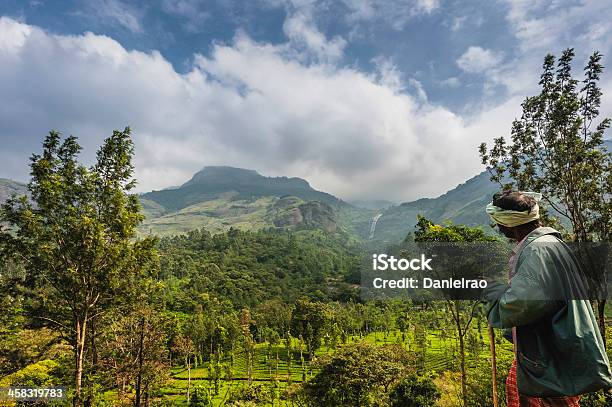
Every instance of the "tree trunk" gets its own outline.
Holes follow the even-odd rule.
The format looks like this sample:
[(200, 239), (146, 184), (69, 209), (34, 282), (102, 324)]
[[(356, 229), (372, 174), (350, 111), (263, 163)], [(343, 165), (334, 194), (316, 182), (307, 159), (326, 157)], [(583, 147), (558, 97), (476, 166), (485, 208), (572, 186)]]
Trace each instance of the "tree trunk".
[[(90, 330), (91, 334), (90, 333), (91, 362), (91, 370), (92, 374), (95, 374), (98, 361), (97, 348), (96, 349), (95, 336), (96, 335), (95, 328), (95, 318), (92, 318), (89, 323)], [(90, 407), (93, 403), (93, 394), (88, 394), (84, 402), (84, 407)]]
[(463, 335), (459, 336), (460, 360), (461, 380), (462, 392), (463, 406), (466, 407), (468, 406), (467, 391), (467, 386), (465, 360), (465, 348)]
[(139, 363), (138, 373), (135, 391), (135, 406), (140, 407), (141, 403), (141, 390), (142, 372), (143, 356), (144, 334), (144, 328), (145, 320), (144, 316), (141, 320), (140, 329), (140, 334), (138, 354), (138, 365)]
[(456, 300), (454, 303), (455, 312), (453, 315), (455, 322), (457, 330), (459, 343), (460, 359), (461, 381), (462, 393), (463, 407), (467, 407), (467, 379), (465, 363), (465, 347), (464, 338), (465, 332), (462, 327), (461, 323), (459, 303)]
[(188, 378), (187, 397), (187, 402), (189, 405), (190, 401), (190, 391), (191, 373), (191, 365), (189, 359), (189, 355), (188, 358), (187, 366), (188, 370)]
[(87, 315), (86, 311), (85, 314), (82, 318), (77, 318), (76, 323), (76, 342), (75, 365), (75, 394), (73, 404), (76, 407), (82, 406), (82, 385), (83, 363), (85, 346)]

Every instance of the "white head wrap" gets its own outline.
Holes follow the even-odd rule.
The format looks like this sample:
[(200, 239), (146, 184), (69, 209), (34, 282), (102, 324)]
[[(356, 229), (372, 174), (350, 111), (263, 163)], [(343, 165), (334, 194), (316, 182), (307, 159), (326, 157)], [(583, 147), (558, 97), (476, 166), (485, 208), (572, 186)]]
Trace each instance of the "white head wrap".
[(539, 213), (539, 207), (538, 203), (542, 198), (542, 194), (535, 192), (519, 192), (523, 195), (529, 196), (535, 199), (536, 203), (531, 211), (521, 211), (507, 210), (493, 205), (493, 202), (489, 203), (486, 208), (487, 213), (493, 221), (500, 225), (508, 227), (513, 227), (528, 223), (532, 221), (540, 218)]

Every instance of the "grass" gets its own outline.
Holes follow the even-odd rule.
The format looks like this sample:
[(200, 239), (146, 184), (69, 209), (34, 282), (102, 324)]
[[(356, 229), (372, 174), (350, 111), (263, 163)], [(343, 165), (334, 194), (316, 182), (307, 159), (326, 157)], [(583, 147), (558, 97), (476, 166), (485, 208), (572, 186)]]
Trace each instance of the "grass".
[(276, 202), (276, 197), (265, 197), (249, 200), (235, 200), (230, 197), (220, 197), (222, 198), (205, 201), (188, 207), (173, 213), (146, 220), (139, 228), (140, 234), (155, 234), (159, 236), (168, 236), (186, 233), (191, 230), (205, 228), (213, 233), (229, 230), (231, 226), (243, 230), (253, 230), (273, 226), (266, 218), (269, 208)]

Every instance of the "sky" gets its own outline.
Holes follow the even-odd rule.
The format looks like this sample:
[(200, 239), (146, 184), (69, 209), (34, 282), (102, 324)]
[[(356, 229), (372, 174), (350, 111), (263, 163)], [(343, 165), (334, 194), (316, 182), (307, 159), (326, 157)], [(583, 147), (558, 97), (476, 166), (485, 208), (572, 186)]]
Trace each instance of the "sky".
[[(41, 141), (50, 129), (77, 136), (83, 148), (82, 160), (90, 164), (101, 141), (115, 130), (130, 125), (135, 141), (135, 174), (140, 192), (180, 185), (206, 165), (225, 165), (253, 169), (267, 176), (295, 176), (307, 179), (313, 187), (346, 199), (405, 201), (440, 195), (483, 170), (476, 146), (510, 134), (511, 121), (521, 114), (520, 102), (527, 96), (536, 94), (542, 61), (547, 52), (558, 56), (564, 48), (576, 48), (575, 71), (578, 77), (589, 55), (596, 49), (604, 54), (603, 66), (612, 66), (612, 0), (515, 0), (457, 1), (435, 0), (97, 0), (1, 0), (0, 9), (0, 177), (23, 181), (28, 180), (28, 156), (41, 150)], [(612, 116), (612, 73), (607, 69), (602, 77), (602, 116)]]

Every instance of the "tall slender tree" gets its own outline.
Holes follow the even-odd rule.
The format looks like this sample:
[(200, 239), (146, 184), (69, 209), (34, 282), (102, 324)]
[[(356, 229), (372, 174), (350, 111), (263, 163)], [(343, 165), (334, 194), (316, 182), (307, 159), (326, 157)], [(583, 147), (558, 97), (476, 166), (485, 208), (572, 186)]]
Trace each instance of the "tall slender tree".
[[(580, 82), (572, 76), (571, 66), (576, 52), (572, 48), (564, 50), (558, 61), (550, 54), (545, 57), (539, 83), (541, 90), (538, 95), (526, 98), (522, 104), (522, 117), (513, 122), (510, 142), (503, 137), (496, 138), (490, 150), (484, 142), (480, 147), (480, 155), (483, 163), (489, 168), (492, 180), (499, 183), (504, 188), (517, 188), (521, 190), (534, 190), (542, 193), (544, 201), (554, 210), (549, 213), (565, 219), (571, 224), (570, 235), (575, 242), (609, 241), (612, 236), (612, 156), (604, 144), (604, 133), (611, 123), (610, 118), (598, 119), (602, 93), (598, 84), (603, 71), (602, 56), (598, 51), (592, 54), (584, 69), (584, 79)], [(599, 295), (598, 316), (601, 333), (605, 341), (605, 295)]]
[[(468, 396), (466, 354), (466, 340), (473, 323), (478, 317), (477, 312), (480, 301), (476, 301), (457, 299), (445, 295), (444, 300), (447, 309), (452, 318), (459, 347), (459, 357), (461, 378), (462, 398), (462, 406), (468, 406)], [(419, 216), (414, 236), (416, 242), (443, 242), (466, 243), (492, 243), (497, 241), (497, 238), (487, 235), (482, 229), (469, 227), (462, 225), (455, 225), (451, 224), (443, 226), (434, 224), (426, 218)], [(414, 328), (424, 329), (425, 324), (421, 322)], [(461, 266), (463, 274), (469, 265), (467, 264)]]
[(98, 150), (95, 164), (88, 167), (79, 162), (78, 158), (81, 148), (75, 136), (62, 138), (58, 132), (51, 131), (44, 141), (42, 154), (34, 154), (31, 158), (31, 180), (28, 185), (29, 199), (25, 197), (9, 199), (2, 207), (0, 221), (8, 223), (9, 229), (3, 232), (2, 240), (8, 245), (14, 258), (23, 264), (27, 272), (27, 281), (39, 294), (40, 305), (47, 315), (42, 318), (72, 340), (75, 361), (74, 406), (83, 405), (83, 391), (84, 357), (91, 342), (87, 340), (89, 324), (119, 302), (129, 301), (130, 293), (147, 267), (156, 261), (154, 239), (136, 239), (136, 228), (143, 219), (137, 196), (129, 193), (135, 186), (132, 161), (133, 145), (129, 127), (122, 131), (114, 131)]

